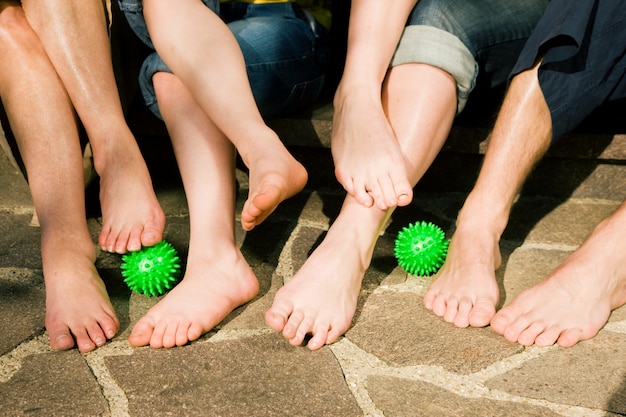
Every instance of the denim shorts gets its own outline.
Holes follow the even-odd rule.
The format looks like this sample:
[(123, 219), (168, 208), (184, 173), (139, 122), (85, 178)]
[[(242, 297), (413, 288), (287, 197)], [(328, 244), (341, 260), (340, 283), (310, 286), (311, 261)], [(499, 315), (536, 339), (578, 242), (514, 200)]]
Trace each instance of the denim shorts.
[(487, 83), (490, 88), (504, 85), (512, 67), (524, 45), (548, 4), (548, 0), (420, 0), (412, 12), (391, 63), (392, 66), (408, 63), (424, 63), (440, 68), (452, 75), (457, 83), (457, 112), (461, 112), (477, 82), (479, 71), (481, 81)]
[(580, 124), (590, 113), (605, 102), (626, 98), (626, 2), (610, 0), (579, 0), (575, 2), (567, 0), (552, 0), (545, 13), (529, 40), (512, 72), (513, 75), (532, 67), (538, 59), (542, 59), (538, 72), (538, 79), (552, 118), (553, 141), (557, 140)]
[[(329, 52), (327, 31), (307, 13), (294, 3), (255, 4), (245, 2), (221, 3), (217, 0), (202, 0), (206, 6), (221, 16), (233, 33), (242, 51), (246, 64), (246, 68), (254, 97), (261, 114), (265, 117), (271, 117), (297, 111), (312, 104), (318, 97), (322, 90), (328, 69)], [(172, 72), (155, 51), (148, 56), (142, 66), (139, 77), (139, 82), (146, 105), (157, 117), (161, 118), (152, 81), (153, 74), (160, 71)], [(143, 15), (142, 0), (118, 0), (119, 6), (136, 35), (147, 45), (154, 50)]]

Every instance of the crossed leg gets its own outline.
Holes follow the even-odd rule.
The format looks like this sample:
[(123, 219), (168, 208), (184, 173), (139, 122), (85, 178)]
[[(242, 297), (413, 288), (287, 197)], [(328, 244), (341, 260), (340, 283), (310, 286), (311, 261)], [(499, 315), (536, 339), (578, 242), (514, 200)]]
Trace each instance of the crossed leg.
[(165, 218), (154, 192), (148, 170), (134, 137), (126, 123), (114, 77), (104, 8), (102, 0), (52, 0), (44, 2), (24, 0), (23, 5), (28, 20), (39, 36), (44, 47), (62, 81), (85, 128), (93, 149), (95, 167), (100, 177), (100, 199), (102, 211), (103, 225), (98, 241), (103, 250), (120, 253), (139, 250), (142, 245), (149, 246), (156, 244), (162, 239)]
[[(187, 89), (175, 75), (160, 72), (153, 76), (161, 113), (168, 127), (182, 176), (189, 205), (191, 225), (188, 262), (183, 280), (136, 324), (129, 339), (132, 345), (149, 345), (153, 347), (170, 347), (183, 344), (196, 339), (210, 330), (221, 321), (234, 309), (252, 299), (258, 293), (258, 281), (236, 245), (234, 231), (234, 189), (235, 150), (231, 142), (215, 125), (199, 106)], [(252, 165), (250, 176), (256, 175), (256, 184), (269, 183), (275, 187), (276, 192), (271, 205), (279, 204), (281, 197), (289, 194), (283, 187), (283, 176), (288, 175), (290, 159), (282, 160), (276, 156)], [(269, 211), (256, 217), (254, 224), (258, 223), (268, 215)], [(256, 198), (263, 198), (266, 194), (260, 193)]]
[(95, 249), (87, 227), (85, 209), (82, 158), (75, 116), (69, 98), (37, 37), (29, 25), (18, 1), (0, 1), (0, 56), (0, 93), (27, 170), (30, 190), (41, 227), (42, 262), (46, 289), (46, 312), (45, 323), (49, 334), (51, 347), (60, 350), (69, 349), (76, 345), (82, 353), (92, 350), (114, 336), (119, 328), (119, 323), (109, 299), (104, 285), (95, 268)]
[[(273, 304), (265, 316), (266, 322), (294, 345), (300, 345), (308, 334), (313, 335), (306, 346), (313, 350), (334, 342), (349, 328), (356, 309), (357, 300), (364, 274), (371, 261), (375, 243), (393, 208), (381, 209), (376, 206), (366, 207), (349, 194), (345, 200), (339, 215), (330, 228), (324, 240), (290, 281), (277, 292)], [(441, 148), (447, 136), (456, 112), (456, 83), (450, 75), (437, 68), (420, 64), (404, 64), (391, 69), (385, 84), (382, 98), (387, 120), (397, 139), (397, 146), (401, 149), (410, 185), (415, 185), (430, 165)]]
[[(279, 203), (301, 191), (307, 180), (306, 170), (285, 148), (277, 135), (265, 123), (256, 105), (245, 68), (244, 56), (232, 32), (216, 14), (200, 2), (193, 0), (181, 0), (176, 3), (177, 10), (186, 19), (172, 19), (168, 9), (157, 2), (144, 2), (144, 15), (153, 40), (159, 54), (181, 81), (203, 112), (210, 117), (212, 122), (235, 146), (250, 173), (250, 190), (241, 215), (241, 222), (244, 230), (251, 230), (273, 212)], [(172, 42), (180, 42), (185, 48), (176, 47)]]

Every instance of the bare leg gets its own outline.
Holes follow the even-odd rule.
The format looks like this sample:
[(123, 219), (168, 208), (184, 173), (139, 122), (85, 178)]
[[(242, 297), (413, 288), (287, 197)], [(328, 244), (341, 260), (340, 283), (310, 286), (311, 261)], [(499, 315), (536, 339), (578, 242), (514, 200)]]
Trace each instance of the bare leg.
[(335, 94), (332, 139), (332, 153), (335, 166), (335, 175), (346, 191), (366, 207), (375, 205), (381, 210), (398, 206), (405, 206), (412, 201), (413, 191), (401, 146), (387, 118), (381, 102), (381, 91), (389, 68), (389, 64), (401, 38), (407, 19), (415, 5), (416, 1), (378, 2), (373, 1), (354, 1), (350, 13), (347, 53), (343, 76)]
[(51, 347), (55, 349), (70, 349), (76, 344), (81, 352), (86, 352), (102, 345), (118, 331), (119, 323), (108, 297), (105, 287), (95, 268), (95, 249), (86, 224), (82, 162), (82, 157), (74, 114), (68, 97), (42, 47), (37, 36), (30, 27), (18, 2), (0, 1), (0, 8), (0, 84), (0, 93), (27, 169), (30, 189), (41, 227), (43, 270), (46, 288), (46, 325), (50, 338)]
[[(363, 276), (371, 261), (373, 249), (380, 232), (393, 209), (382, 210), (375, 206), (366, 207), (349, 194), (338, 217), (329, 229), (327, 236), (289, 283), (278, 291), (273, 304), (265, 316), (267, 323), (295, 345), (300, 345), (308, 333), (313, 335), (307, 346), (311, 349), (318, 349), (325, 344), (333, 343), (349, 328), (354, 314)], [(417, 64), (408, 64), (392, 68), (384, 90), (383, 102), (407, 163), (410, 180), (414, 185), (430, 165), (442, 146), (449, 132), (456, 111), (456, 84), (450, 75), (433, 67)]]
[(241, 215), (242, 226), (246, 230), (250, 230), (263, 221), (284, 200), (298, 193), (306, 185), (307, 173), (303, 166), (294, 159), (285, 148), (278, 137), (264, 122), (256, 106), (245, 70), (243, 55), (232, 33), (219, 17), (197, 0), (177, 0), (175, 14), (156, 0), (146, 0), (143, 5), (148, 28), (155, 27), (152, 31), (153, 40), (159, 54), (192, 94), (204, 112), (235, 146), (250, 171), (250, 190)]
[(512, 82), (493, 130), (484, 163), (475, 186), (469, 195), (457, 219), (457, 228), (451, 242), (447, 259), (424, 298), (425, 306), (439, 316), (459, 327), (475, 326), (480, 327), (488, 325), (494, 314), (499, 297), (497, 284), (495, 280), (495, 271), (500, 265), (499, 239), (505, 228), (514, 199), (533, 166), (548, 149), (551, 138), (551, 117), (537, 80), (537, 67), (517, 75)]
[(616, 212), (597, 226), (589, 238), (552, 273), (545, 280), (523, 292), (496, 314), (492, 321), (492, 328), (510, 341), (528, 345), (548, 346), (556, 343), (565, 347), (571, 346), (580, 341), (594, 337), (607, 321), (612, 310), (626, 304), (626, 243), (623, 238), (623, 233), (626, 228), (626, 202)]
[(168, 347), (179, 346), (196, 339), (213, 328), (235, 308), (252, 299), (258, 293), (258, 281), (236, 245), (234, 231), (234, 176), (235, 152), (233, 146), (206, 116), (177, 77), (168, 73), (158, 73), (153, 77), (161, 112), (169, 129), (185, 188), (190, 212), (191, 228), (188, 261), (184, 279), (135, 325), (129, 339), (130, 343), (137, 346)]
[(99, 244), (104, 250), (120, 253), (156, 244), (162, 239), (165, 218), (154, 193), (148, 171), (134, 137), (125, 121), (113, 73), (110, 48), (102, 0), (52, 0), (44, 2), (24, 0), (23, 5), (30, 23), (35, 28), (66, 88), (79, 116), (85, 127), (93, 148), (95, 169), (100, 176), (100, 196), (103, 218), (103, 228), (99, 237)]

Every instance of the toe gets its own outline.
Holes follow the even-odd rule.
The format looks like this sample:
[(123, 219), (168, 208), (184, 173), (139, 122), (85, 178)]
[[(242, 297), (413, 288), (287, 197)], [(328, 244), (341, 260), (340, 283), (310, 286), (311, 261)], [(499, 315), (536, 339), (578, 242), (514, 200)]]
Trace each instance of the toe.
[(495, 314), (495, 303), (489, 300), (478, 300), (471, 309), (467, 316), (468, 318), (468, 324), (466, 325), (471, 325), (473, 327), (484, 327), (488, 325)]
[(577, 329), (570, 329), (563, 331), (557, 339), (553, 340), (551, 344), (555, 341), (562, 347), (570, 347), (582, 340), (586, 340), (596, 335), (597, 331), (589, 335), (585, 335), (581, 329), (575, 328)]
[(317, 326), (313, 331), (313, 336), (306, 345), (311, 350), (318, 350), (326, 344), (328, 340), (328, 326)]
[(284, 337), (288, 339), (292, 339), (295, 337), (304, 317), (302, 312), (296, 310), (290, 315), (288, 320), (283, 329), (282, 333)]
[(65, 326), (61, 326), (53, 327), (48, 326), (48, 331), (50, 339), (50, 346), (55, 350), (67, 350), (73, 348), (75, 344), (74, 340), (70, 332), (69, 328)]
[(288, 320), (288, 318), (292, 311), (292, 307), (285, 303), (280, 303), (276, 299), (274, 305), (266, 312), (265, 316), (265, 320), (268, 325), (273, 329), (278, 332), (282, 332)]
[(445, 321), (450, 323), (454, 323), (456, 316), (457, 318), (459, 304), (457, 299), (456, 298), (452, 298), (452, 299), (447, 300), (445, 309), (443, 312), (442, 316)]
[(134, 346), (145, 346), (149, 344), (152, 336), (153, 330), (153, 325), (152, 325), (146, 321), (139, 321), (133, 328), (128, 338), (130, 344)]

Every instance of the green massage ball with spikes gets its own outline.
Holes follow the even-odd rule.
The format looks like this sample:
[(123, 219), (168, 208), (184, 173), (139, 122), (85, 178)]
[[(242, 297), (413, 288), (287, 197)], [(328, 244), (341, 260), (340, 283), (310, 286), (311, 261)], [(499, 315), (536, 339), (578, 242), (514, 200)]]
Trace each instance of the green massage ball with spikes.
[(169, 243), (164, 240), (159, 243), (150, 247), (145, 247), (138, 251), (128, 253), (122, 256), (121, 272), (125, 282), (131, 290), (149, 296), (158, 296), (163, 294), (173, 287), (178, 280), (180, 273), (180, 260), (174, 247)]
[(445, 236), (445, 234), (441, 228), (429, 222), (422, 221), (411, 224), (403, 228), (396, 238), (394, 252), (400, 266), (409, 274), (421, 276), (429, 276), (435, 274), (443, 264), (447, 254), (449, 243)]

